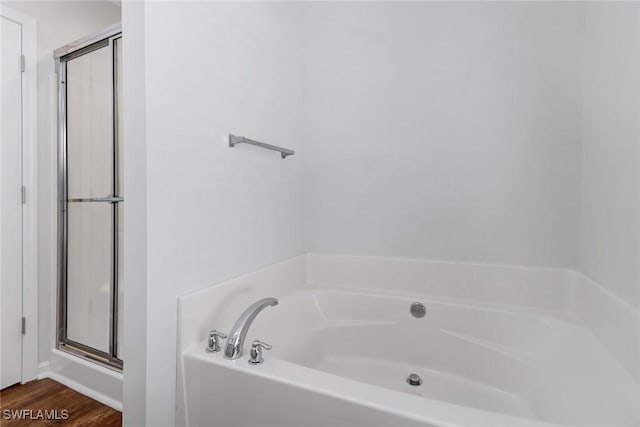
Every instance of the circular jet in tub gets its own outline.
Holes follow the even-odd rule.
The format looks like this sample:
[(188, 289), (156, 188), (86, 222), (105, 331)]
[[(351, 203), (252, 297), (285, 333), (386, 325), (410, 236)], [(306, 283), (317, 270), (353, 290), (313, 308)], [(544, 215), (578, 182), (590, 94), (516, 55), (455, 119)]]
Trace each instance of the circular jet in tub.
[(407, 381), (407, 383), (413, 386), (419, 386), (422, 384), (422, 380), (420, 376), (418, 374), (412, 373), (410, 374), (409, 374), (406, 381)]
[(415, 302), (411, 304), (410, 308), (410, 312), (413, 316), (417, 318), (421, 318), (425, 316), (426, 312), (426, 308), (422, 303), (418, 302)]

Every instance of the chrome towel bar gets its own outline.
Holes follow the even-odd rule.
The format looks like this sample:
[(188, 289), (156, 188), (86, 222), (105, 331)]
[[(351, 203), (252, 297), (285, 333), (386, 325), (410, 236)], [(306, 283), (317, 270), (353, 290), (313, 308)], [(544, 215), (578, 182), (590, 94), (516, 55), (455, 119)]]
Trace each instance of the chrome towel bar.
[(249, 139), (242, 136), (236, 136), (232, 134), (229, 134), (229, 146), (233, 147), (237, 144), (244, 143), (257, 146), (263, 148), (280, 152), (283, 160), (288, 156), (296, 154), (294, 150), (288, 149), (281, 147)]

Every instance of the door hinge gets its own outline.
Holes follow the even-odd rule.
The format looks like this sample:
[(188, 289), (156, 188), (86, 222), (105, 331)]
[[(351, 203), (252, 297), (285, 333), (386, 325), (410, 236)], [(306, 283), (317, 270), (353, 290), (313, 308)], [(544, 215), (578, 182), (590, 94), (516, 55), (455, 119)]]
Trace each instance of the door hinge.
[(21, 202), (22, 204), (26, 204), (26, 188), (27, 187), (23, 186), (21, 188)]
[(26, 333), (26, 318), (24, 317), (22, 317), (21, 325), (21, 329), (22, 335), (25, 335)]
[(20, 57), (20, 66), (21, 72), (25, 72), (25, 64), (26, 62), (25, 57), (26, 56), (22, 55)]

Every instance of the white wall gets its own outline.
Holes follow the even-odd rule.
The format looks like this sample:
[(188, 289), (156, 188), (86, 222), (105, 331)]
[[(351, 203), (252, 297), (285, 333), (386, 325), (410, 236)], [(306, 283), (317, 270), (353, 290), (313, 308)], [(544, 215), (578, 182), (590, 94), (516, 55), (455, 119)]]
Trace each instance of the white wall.
[(577, 265), (578, 212), (582, 27), (582, 5), (575, 3), (456, 3), (430, 2), (394, 3), (313, 3), (307, 8), (305, 58), (305, 108), (307, 252), (318, 252), (379, 255), (571, 268)]
[(57, 103), (54, 71), (53, 50), (101, 29), (120, 20), (120, 8), (107, 1), (82, 2), (72, 1), (2, 1), (4, 5), (30, 16), (37, 20), (38, 42), (38, 184), (38, 256), (39, 264), (38, 268), (39, 362), (46, 362), (55, 343), (52, 336), (54, 319), (57, 273), (57, 250), (56, 246), (57, 230), (56, 208), (57, 182)]
[(124, 344), (123, 355), (123, 425), (132, 427), (145, 426), (146, 408), (147, 349), (146, 340), (147, 306), (147, 233), (146, 188), (147, 177), (146, 160), (147, 153), (145, 87), (145, 45), (144, 2), (125, 2), (122, 6), (123, 54), (123, 94), (122, 105), (123, 159), (123, 176), (126, 200), (123, 209), (123, 217), (126, 231), (123, 235), (123, 272), (124, 279), (123, 318), (127, 325), (123, 329)]
[(584, 94), (583, 117), (581, 229), (582, 253), (581, 269), (590, 277), (634, 307), (640, 309), (640, 5), (636, 3), (596, 3), (586, 3), (585, 10), (584, 64)]
[[(144, 17), (146, 104), (146, 188), (147, 278), (146, 301), (129, 301), (124, 304), (146, 305), (146, 365), (138, 367), (146, 370), (146, 424), (155, 426), (172, 425), (174, 418), (177, 314), (176, 305), (178, 295), (303, 253), (301, 192), (302, 188), (302, 80), (299, 18), (296, 4), (255, 4), (153, 2), (145, 5)], [(299, 154), (282, 160), (277, 153), (249, 146), (227, 147), (224, 137), (229, 132), (299, 150)], [(131, 200), (132, 181), (138, 164), (125, 159), (127, 200)], [(125, 348), (139, 348), (141, 343), (125, 336)], [(127, 102), (125, 98), (125, 121), (142, 119), (126, 111)], [(125, 322), (131, 322), (131, 308), (125, 308)], [(128, 286), (146, 286), (126, 278)], [(139, 262), (139, 258), (128, 258), (125, 263)], [(129, 379), (125, 370), (125, 391)]]
[(38, 46), (41, 54), (52, 51), (80, 38), (102, 29), (120, 20), (120, 7), (116, 6), (113, 2), (97, 0), (91, 1), (58, 1), (54, 0), (36, 1), (2, 1), (4, 5), (28, 15), (36, 19), (38, 23)]

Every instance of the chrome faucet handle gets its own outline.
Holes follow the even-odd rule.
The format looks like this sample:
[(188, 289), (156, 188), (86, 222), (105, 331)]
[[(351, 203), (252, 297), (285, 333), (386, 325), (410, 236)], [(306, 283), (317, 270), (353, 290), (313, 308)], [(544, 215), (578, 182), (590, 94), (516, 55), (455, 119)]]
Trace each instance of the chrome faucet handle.
[(267, 350), (271, 350), (272, 346), (259, 340), (255, 339), (252, 344), (250, 351), (250, 357), (248, 361), (249, 364), (256, 365), (263, 363), (264, 360), (262, 354), (263, 349)]
[(216, 330), (213, 330), (209, 332), (208, 345), (206, 351), (210, 353), (219, 352), (221, 349), (220, 343), (220, 339), (227, 339), (227, 334), (220, 332)]

